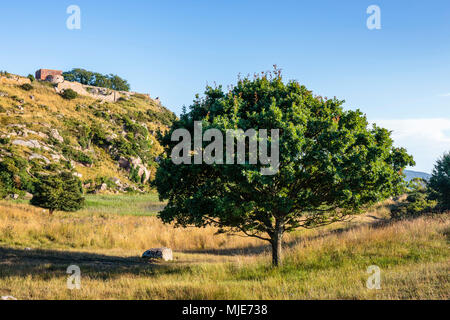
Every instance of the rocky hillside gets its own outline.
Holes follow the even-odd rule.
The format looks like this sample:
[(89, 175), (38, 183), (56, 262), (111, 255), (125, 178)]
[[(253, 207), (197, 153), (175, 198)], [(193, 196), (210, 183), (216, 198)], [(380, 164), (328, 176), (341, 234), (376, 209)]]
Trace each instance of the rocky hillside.
[(73, 170), (74, 175), (79, 176), (87, 192), (124, 192), (134, 190), (144, 190), (149, 188), (149, 181), (154, 176), (157, 157), (162, 150), (156, 138), (158, 130), (166, 130), (176, 116), (146, 95), (133, 94), (116, 102), (107, 102), (80, 95), (72, 100), (63, 99), (51, 83), (34, 81), (30, 85), (24, 85), (28, 79), (9, 75), (0, 78), (0, 198), (12, 195), (15, 197), (28, 195), (33, 192), (33, 182), (39, 174), (55, 172), (61, 170)]

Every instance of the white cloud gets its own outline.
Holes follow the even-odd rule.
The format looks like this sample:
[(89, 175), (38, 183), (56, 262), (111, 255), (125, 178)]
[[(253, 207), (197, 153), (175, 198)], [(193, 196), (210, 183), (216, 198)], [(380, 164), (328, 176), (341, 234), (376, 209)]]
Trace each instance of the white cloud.
[(442, 156), (444, 152), (450, 151), (450, 119), (442, 118), (436, 118), (434, 119), (413, 119), (391, 120), (375, 120), (374, 123), (389, 130), (393, 131), (392, 136), (396, 146), (405, 147), (409, 153), (413, 155), (416, 162), (416, 166), (414, 170), (424, 171), (430, 173), (437, 159)]
[(441, 97), (450, 97), (450, 93), (445, 93), (443, 94), (438, 95)]

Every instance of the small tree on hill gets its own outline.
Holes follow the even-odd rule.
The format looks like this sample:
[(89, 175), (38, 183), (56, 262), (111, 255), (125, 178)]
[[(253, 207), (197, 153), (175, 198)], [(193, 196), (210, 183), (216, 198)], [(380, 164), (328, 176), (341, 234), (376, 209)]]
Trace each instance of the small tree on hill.
[(80, 179), (74, 176), (69, 172), (63, 172), (59, 174), (46, 176), (42, 176), (37, 183), (35, 188), (35, 192), (31, 200), (31, 204), (42, 208), (49, 209), (51, 216), (56, 211), (62, 211), (73, 212), (82, 208), (85, 200), (82, 193), (82, 187)]
[[(264, 164), (251, 164), (247, 161), (242, 164), (221, 164), (216, 161), (212, 164), (174, 164), (169, 156), (161, 159), (155, 181), (161, 200), (168, 199), (168, 204), (158, 215), (166, 224), (175, 221), (179, 227), (215, 225), (221, 231), (237, 232), (271, 242), (273, 266), (281, 264), (281, 247), (284, 234), (301, 227), (312, 228), (342, 220), (345, 216), (355, 213), (365, 207), (400, 192), (403, 181), (402, 168), (415, 163), (403, 148), (394, 148), (389, 131), (374, 125), (370, 127), (365, 116), (359, 111), (347, 111), (342, 108), (343, 101), (315, 96), (303, 86), (294, 81), (284, 83), (277, 69), (273, 74), (265, 74), (241, 80), (227, 92), (223, 92), (221, 87), (215, 88), (207, 87), (204, 99), (197, 98), (188, 113), (183, 115), (161, 139), (166, 155), (170, 155), (179, 142), (172, 140), (172, 133), (179, 128), (187, 129), (194, 136), (195, 121), (201, 121), (203, 130), (215, 128), (226, 138), (226, 129), (257, 129), (279, 129), (279, 167), (275, 175), (262, 175), (260, 170), (268, 167)], [(210, 147), (210, 142), (203, 142), (202, 149), (196, 153)], [(273, 144), (269, 139), (265, 150), (271, 150)], [(248, 149), (245, 149), (245, 159), (249, 158)], [(221, 143), (225, 150), (225, 138)]]
[(450, 210), (450, 152), (447, 152), (442, 158), (438, 160), (436, 164), (431, 177), (428, 184), (429, 194), (430, 199), (438, 201), (438, 207), (443, 210)]

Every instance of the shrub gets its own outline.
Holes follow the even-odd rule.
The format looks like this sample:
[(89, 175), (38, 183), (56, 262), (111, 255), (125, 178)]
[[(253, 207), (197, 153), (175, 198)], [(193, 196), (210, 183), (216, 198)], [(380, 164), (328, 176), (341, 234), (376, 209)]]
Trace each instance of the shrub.
[(146, 111), (148, 118), (150, 122), (158, 122), (166, 126), (171, 126), (172, 124), (176, 119), (176, 115), (171, 112), (163, 107), (163, 112), (157, 112), (151, 109), (149, 109)]
[(450, 152), (447, 152), (442, 158), (438, 160), (433, 171), (432, 176), (429, 181), (428, 185), (429, 197), (430, 199), (437, 200), (439, 209), (444, 210), (450, 210)]
[[(9, 145), (11, 141), (11, 139), (7, 137), (0, 137), (0, 144), (5, 145)], [(0, 107), (1, 108), (1, 105)], [(0, 111), (1, 113), (1, 110)]]
[(2, 199), (6, 197), (8, 193), (7, 192), (6, 188), (1, 180), (0, 181), (0, 199)]
[(71, 172), (63, 172), (58, 174), (47, 176), (42, 176), (36, 184), (36, 190), (34, 195), (30, 202), (31, 204), (42, 208), (49, 209), (51, 215), (55, 211), (62, 211), (73, 212), (82, 208), (85, 200), (82, 194), (82, 189), (81, 180), (73, 175)]
[(71, 89), (65, 89), (61, 96), (65, 99), (70, 100), (76, 99), (78, 97), (78, 93)]
[(2, 185), (3, 191), (9, 194), (12, 193), (20, 193), (20, 191), (27, 191), (32, 193), (34, 190), (33, 179), (27, 171), (28, 164), (26, 160), (18, 157), (13, 158), (11, 157), (7, 157), (0, 162), (0, 184)]
[(89, 165), (93, 164), (93, 160), (90, 156), (86, 154), (81, 151), (74, 149), (66, 145), (62, 148), (62, 150), (64, 155), (73, 160), (80, 163), (85, 165)]
[(148, 131), (146, 128), (130, 119), (130, 117), (126, 115), (125, 114), (122, 118), (122, 122), (126, 130), (135, 134), (136, 135), (140, 135), (143, 137), (147, 137), (148, 133)]
[(426, 185), (426, 181), (420, 178), (416, 178), (409, 182), (407, 190), (407, 198), (391, 210), (391, 217), (395, 219), (399, 219), (418, 216), (425, 213), (432, 212), (436, 206), (436, 201), (432, 201), (428, 199), (427, 189)]
[[(113, 180), (109, 177), (103, 176), (97, 176), (95, 179), (95, 185), (100, 186), (103, 184), (106, 184), (109, 189), (115, 189), (117, 186)], [(89, 182), (92, 183), (92, 180)]]
[(33, 86), (30, 84), (26, 83), (22, 85), (21, 84), (21, 88), (26, 91), (29, 91), (33, 89)]
[(130, 173), (130, 180), (136, 183), (140, 183), (141, 181), (141, 177), (139, 175), (139, 169), (134, 167), (135, 166), (131, 166)]
[(110, 142), (108, 140), (107, 135), (108, 137), (108, 132), (100, 125), (102, 124), (95, 123), (91, 126), (91, 130), (90, 134), (92, 143), (99, 147), (105, 148), (109, 146), (110, 146)]
[(35, 81), (35, 77), (31, 74), (30, 74), (26, 77), (32, 82), (34, 82)]
[(113, 140), (113, 146), (119, 155), (126, 156), (137, 156), (136, 150), (135, 149), (131, 143), (122, 137), (118, 137), (120, 138)]

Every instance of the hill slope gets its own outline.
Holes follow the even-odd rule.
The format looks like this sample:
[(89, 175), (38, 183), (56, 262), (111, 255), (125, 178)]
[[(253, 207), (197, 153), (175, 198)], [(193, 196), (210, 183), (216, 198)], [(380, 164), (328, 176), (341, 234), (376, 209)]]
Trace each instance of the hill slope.
[(425, 180), (429, 180), (431, 176), (430, 174), (422, 172), (413, 171), (409, 170), (405, 170), (404, 173), (406, 175), (405, 180), (408, 182), (415, 178), (421, 178)]
[(148, 181), (155, 173), (155, 159), (162, 150), (156, 138), (157, 131), (167, 129), (175, 115), (147, 96), (136, 94), (115, 103), (103, 101), (80, 95), (75, 100), (64, 100), (55, 90), (51, 83), (33, 81), (31, 90), (27, 91), (20, 85), (28, 79), (12, 76), (0, 78), (0, 197), (12, 194), (23, 194), (33, 191), (32, 182), (36, 174), (66, 169), (71, 169), (82, 180), (87, 191), (94, 192), (110, 190), (115, 192), (148, 187)]

